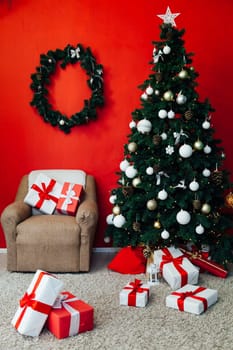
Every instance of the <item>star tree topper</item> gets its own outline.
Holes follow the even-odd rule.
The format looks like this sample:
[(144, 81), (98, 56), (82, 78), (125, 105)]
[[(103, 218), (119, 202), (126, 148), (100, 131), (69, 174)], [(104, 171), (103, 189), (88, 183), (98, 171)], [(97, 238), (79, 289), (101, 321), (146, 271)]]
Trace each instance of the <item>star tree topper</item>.
[(165, 14), (158, 15), (156, 15), (164, 21), (164, 23), (169, 24), (169, 23), (173, 25), (171, 26), (176, 26), (175, 19), (177, 17), (181, 14), (179, 13), (171, 13), (171, 11), (169, 7), (170, 6), (168, 6)]

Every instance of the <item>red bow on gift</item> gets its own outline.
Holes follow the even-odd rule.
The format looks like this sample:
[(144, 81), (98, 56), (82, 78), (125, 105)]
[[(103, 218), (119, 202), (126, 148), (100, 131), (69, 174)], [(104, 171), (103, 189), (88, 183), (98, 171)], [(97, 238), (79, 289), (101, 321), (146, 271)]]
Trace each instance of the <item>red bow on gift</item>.
[(52, 178), (50, 182), (47, 187), (46, 185), (43, 181), (41, 184), (41, 189), (37, 184), (33, 184), (31, 188), (38, 192), (39, 198), (40, 198), (38, 202), (36, 203), (36, 207), (39, 209), (44, 201), (45, 200), (51, 200), (55, 202), (56, 203), (58, 202), (58, 198), (50, 194), (50, 193), (56, 183), (57, 182), (53, 179)]
[(187, 284), (188, 280), (188, 275), (186, 271), (180, 266), (183, 262), (184, 255), (182, 255), (178, 257), (173, 257), (169, 250), (167, 248), (163, 248), (162, 251), (164, 253), (162, 256), (162, 260), (160, 264), (161, 271), (163, 269), (163, 265), (167, 264), (168, 263), (173, 263), (178, 272), (180, 273), (181, 277), (181, 286)]
[(195, 299), (199, 300), (203, 302), (204, 310), (206, 310), (208, 306), (207, 301), (205, 298), (198, 296), (195, 295), (201, 292), (207, 288), (202, 287), (198, 287), (197, 289), (193, 291), (179, 292), (172, 292), (172, 295), (176, 295), (178, 296), (177, 303), (178, 307), (180, 311), (184, 311), (184, 302), (187, 297), (191, 297)]
[(136, 293), (137, 292), (141, 293), (145, 290), (142, 288), (141, 287), (142, 283), (141, 280), (137, 279), (135, 279), (134, 282), (130, 282), (129, 285), (133, 287), (132, 289), (132, 293)]
[(35, 293), (32, 293), (28, 294), (27, 291), (21, 299), (20, 302), (20, 307), (22, 307), (22, 308), (26, 306), (33, 306), (33, 302), (35, 302), (34, 297), (35, 299)]

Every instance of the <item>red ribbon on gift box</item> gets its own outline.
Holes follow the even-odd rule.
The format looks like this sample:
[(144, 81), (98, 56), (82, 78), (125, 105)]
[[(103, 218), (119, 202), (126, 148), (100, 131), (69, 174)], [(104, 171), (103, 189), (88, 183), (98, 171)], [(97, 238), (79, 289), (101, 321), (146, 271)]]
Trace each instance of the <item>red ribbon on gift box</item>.
[(203, 287), (198, 287), (197, 289), (193, 291), (179, 292), (173, 292), (170, 294), (179, 296), (179, 298), (177, 300), (177, 304), (180, 311), (184, 311), (184, 302), (187, 297), (190, 297), (194, 299), (198, 300), (202, 302), (204, 307), (204, 311), (206, 311), (208, 304), (206, 298), (195, 295), (196, 294), (201, 293), (199, 292), (203, 291), (207, 289)]
[(36, 208), (40, 209), (42, 205), (45, 200), (51, 200), (55, 202), (56, 203), (58, 202), (58, 198), (50, 194), (50, 193), (55, 185), (56, 183), (57, 182), (53, 179), (52, 178), (47, 186), (46, 185), (44, 182), (41, 183), (41, 187), (40, 187), (36, 184), (34, 184), (30, 187), (33, 189), (38, 192), (40, 200), (39, 198), (39, 200), (35, 205)]
[(40, 273), (31, 293), (29, 294), (26, 292), (23, 297), (20, 301), (20, 307), (23, 308), (18, 319), (17, 320), (15, 326), (17, 330), (23, 318), (26, 311), (27, 307), (31, 307), (34, 310), (48, 315), (52, 307), (52, 306), (49, 305), (39, 301), (35, 300), (35, 294), (36, 290), (40, 283), (44, 275), (51, 275), (45, 272), (40, 272)]
[(130, 289), (131, 291), (128, 296), (128, 305), (131, 306), (135, 306), (136, 304), (136, 294), (139, 293), (147, 292), (149, 298), (149, 288), (142, 288), (141, 285), (143, 284), (140, 279), (135, 279), (134, 282), (130, 282), (129, 285), (131, 286), (127, 286), (122, 289)]
[(207, 271), (212, 274), (222, 278), (226, 278), (228, 274), (228, 271), (226, 270), (220, 265), (214, 262), (203, 257), (203, 255), (197, 251), (193, 252), (190, 252), (182, 248), (180, 248), (180, 249), (185, 256), (195, 265)]
[(162, 251), (164, 253), (162, 256), (162, 260), (160, 264), (161, 272), (162, 270), (164, 265), (168, 263), (173, 263), (178, 272), (180, 273), (181, 277), (181, 286), (187, 284), (188, 280), (188, 275), (186, 271), (179, 265), (181, 265), (183, 261), (184, 255), (182, 255), (178, 257), (173, 257), (169, 250), (167, 248), (163, 248)]

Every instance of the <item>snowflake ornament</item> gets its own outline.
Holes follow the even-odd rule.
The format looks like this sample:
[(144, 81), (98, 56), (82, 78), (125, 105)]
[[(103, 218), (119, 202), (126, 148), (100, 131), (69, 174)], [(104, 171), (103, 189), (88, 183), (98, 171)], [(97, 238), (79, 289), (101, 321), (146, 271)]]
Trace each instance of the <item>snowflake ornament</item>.
[(166, 154), (172, 155), (174, 152), (174, 147), (169, 145), (166, 147)]
[(168, 6), (165, 14), (156, 15), (158, 16), (158, 17), (162, 19), (164, 23), (168, 24), (172, 24), (172, 26), (176, 26), (175, 19), (177, 17), (181, 14), (179, 13), (172, 13), (169, 7), (170, 6)]

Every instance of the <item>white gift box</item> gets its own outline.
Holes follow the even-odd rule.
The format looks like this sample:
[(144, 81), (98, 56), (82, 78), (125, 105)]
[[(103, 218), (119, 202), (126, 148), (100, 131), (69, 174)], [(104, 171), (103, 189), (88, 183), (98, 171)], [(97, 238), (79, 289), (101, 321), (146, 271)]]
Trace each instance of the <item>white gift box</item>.
[(171, 287), (174, 291), (175, 290), (187, 284), (197, 284), (199, 276), (199, 269), (190, 262), (188, 258), (184, 257), (182, 252), (178, 249), (174, 247), (169, 247), (154, 251), (154, 263), (159, 266), (162, 272), (163, 277)]
[(20, 301), (20, 305), (17, 310), (11, 322), (12, 324), (17, 330), (21, 334), (34, 337), (39, 335), (47, 319), (49, 313), (56, 299), (61, 291), (63, 286), (63, 282), (62, 282), (54, 276), (46, 272), (41, 270), (37, 270), (24, 296)]
[(24, 199), (24, 202), (38, 209), (45, 214), (52, 214), (55, 209), (60, 195), (62, 190), (62, 185), (55, 180), (42, 173), (39, 173)]
[(120, 298), (120, 305), (131, 306), (141, 307), (145, 307), (147, 304), (149, 300), (150, 292), (150, 285), (148, 284), (144, 284), (139, 280), (135, 279), (135, 281), (128, 284), (120, 291), (119, 300)]
[(166, 306), (183, 311), (193, 313), (198, 315), (204, 312), (208, 308), (212, 305), (216, 303), (218, 298), (218, 294), (217, 290), (187, 284), (183, 287), (172, 293), (166, 297)]

